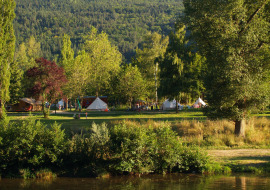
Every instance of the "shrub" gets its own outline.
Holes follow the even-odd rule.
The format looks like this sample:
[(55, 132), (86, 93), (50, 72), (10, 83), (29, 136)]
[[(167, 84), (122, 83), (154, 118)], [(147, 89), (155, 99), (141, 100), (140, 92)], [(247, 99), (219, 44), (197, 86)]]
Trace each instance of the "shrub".
[[(36, 177), (41, 178), (50, 178), (54, 176), (53, 172), (57, 172), (57, 174), (69, 176), (101, 176), (108, 173), (121, 174), (127, 173), (131, 174), (179, 172), (216, 172), (222, 170), (220, 166), (211, 162), (205, 151), (201, 150), (197, 147), (189, 147), (183, 144), (181, 138), (172, 129), (167, 122), (161, 122), (155, 123), (154, 128), (149, 122), (147, 126), (140, 125), (136, 122), (130, 122), (126, 121), (118, 124), (108, 129), (105, 123), (99, 125), (92, 123), (90, 133), (86, 135), (76, 134), (70, 139), (66, 141), (64, 131), (60, 129), (61, 126), (55, 123), (49, 127), (38, 121), (33, 116), (24, 120), (2, 124), (0, 127), (0, 173), (5, 177), (18, 177), (31, 178)], [(201, 123), (194, 123), (194, 128), (203, 127)]]
[(177, 135), (171, 128), (168, 124), (169, 123), (163, 123), (160, 127), (156, 129), (156, 135), (155, 133), (156, 139), (155, 144), (155, 149), (154, 153), (153, 158), (155, 161), (155, 171), (159, 173), (171, 172), (173, 168), (182, 166), (182, 160), (181, 153), (183, 153), (183, 147), (178, 136)]
[(10, 172), (16, 176), (20, 176), (20, 171), (24, 173), (23, 175), (28, 176), (28, 169), (24, 168), (30, 168), (36, 170), (46, 167), (48, 165), (55, 167), (59, 166), (63, 160), (58, 159), (65, 149), (65, 136), (64, 131), (61, 130), (61, 126), (55, 123), (48, 129), (45, 125), (38, 121), (33, 117), (29, 117), (29, 118), (15, 122), (11, 122), (7, 125), (0, 126), (0, 135), (1, 139), (0, 146), (0, 173), (11, 177)]
[(119, 173), (129, 172), (132, 173), (148, 173), (153, 171), (154, 163), (151, 156), (154, 150), (155, 136), (151, 127), (149, 129), (139, 126), (127, 126), (125, 122), (115, 126), (110, 130), (110, 137), (111, 135), (110, 144), (110, 149), (112, 152), (113, 160), (113, 167), (110, 168), (112, 172)]

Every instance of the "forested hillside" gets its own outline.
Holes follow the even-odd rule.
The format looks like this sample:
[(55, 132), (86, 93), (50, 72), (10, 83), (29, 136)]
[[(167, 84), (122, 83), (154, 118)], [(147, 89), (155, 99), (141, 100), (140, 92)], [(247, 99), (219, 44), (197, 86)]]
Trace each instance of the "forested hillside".
[(135, 48), (140, 46), (144, 35), (149, 31), (167, 35), (173, 28), (175, 22), (183, 10), (182, 0), (41, 0), (16, 0), (16, 18), (14, 22), (14, 27), (16, 38), (16, 46), (18, 51), (18, 45), (28, 40), (30, 36), (34, 36), (37, 42), (41, 43), (41, 55), (48, 59), (52, 59), (57, 60), (60, 54), (62, 35), (65, 33), (71, 36), (71, 39), (75, 53), (80, 49), (80, 45), (83, 40), (83, 35), (89, 32), (92, 26), (96, 27), (99, 31), (103, 31), (107, 33), (111, 42), (116, 45), (127, 60), (135, 55)]

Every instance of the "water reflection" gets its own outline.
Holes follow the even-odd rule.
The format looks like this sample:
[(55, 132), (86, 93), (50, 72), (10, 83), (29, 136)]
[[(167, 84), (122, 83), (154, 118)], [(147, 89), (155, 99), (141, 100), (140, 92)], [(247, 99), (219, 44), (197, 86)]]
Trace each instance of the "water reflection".
[(169, 190), (173, 189), (182, 190), (198, 190), (202, 189), (217, 190), (217, 189), (224, 190), (253, 190), (268, 189), (270, 186), (270, 174), (262, 175), (238, 174), (226, 175), (209, 175), (211, 176), (204, 175), (182, 174), (173, 174), (169, 175), (144, 175), (140, 177), (136, 176), (116, 176), (103, 179), (85, 178), (56, 178), (52, 180), (46, 180), (34, 179), (30, 180), (16, 179), (0, 179), (0, 189), (5, 190), (22, 189), (26, 190), (39, 189), (58, 189), (73, 190), (77, 189), (84, 190), (84, 189), (91, 190), (102, 190), (106, 189), (115, 190), (149, 190), (153, 189), (158, 190)]

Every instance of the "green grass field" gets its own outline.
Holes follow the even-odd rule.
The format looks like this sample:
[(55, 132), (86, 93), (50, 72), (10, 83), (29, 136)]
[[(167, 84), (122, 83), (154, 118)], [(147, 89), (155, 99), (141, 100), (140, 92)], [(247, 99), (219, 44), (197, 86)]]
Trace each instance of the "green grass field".
[[(7, 113), (11, 121), (15, 121), (26, 117), (30, 114), (34, 115), (37, 119), (44, 123), (48, 125), (52, 124), (55, 122), (60, 123), (68, 135), (87, 131), (91, 126), (93, 122), (100, 124), (104, 122), (110, 127), (119, 121), (124, 120), (130, 120), (138, 122), (142, 124), (150, 120), (157, 122), (169, 121), (173, 126), (173, 124), (185, 120), (191, 121), (195, 120), (201, 122), (207, 119), (203, 114), (201, 109), (185, 109), (180, 111), (176, 114), (174, 110), (168, 111), (145, 111), (141, 112), (133, 111), (122, 111), (100, 112), (87, 112), (87, 120), (85, 111), (79, 112), (61, 111), (63, 112), (51, 112), (50, 119), (44, 119), (41, 112), (35, 112), (31, 113), (23, 112), (13, 112)], [(266, 112), (262, 114), (257, 114), (253, 116), (258, 117), (262, 116), (265, 117), (270, 117), (270, 112)], [(81, 119), (73, 119), (74, 113), (79, 114)]]
[[(206, 119), (201, 110), (199, 109), (194, 110), (190, 110), (186, 109), (187, 110), (182, 110), (176, 114), (175, 111), (145, 111), (141, 112), (129, 111), (123, 111), (101, 112), (88, 112), (86, 120), (86, 112), (57, 112), (56, 114), (52, 112), (49, 120), (44, 118), (41, 112), (35, 112), (30, 114), (34, 115), (38, 119), (43, 122), (49, 125), (55, 122), (62, 124), (63, 129), (69, 130), (73, 128), (76, 132), (79, 128), (83, 129), (87, 129), (94, 122), (98, 124), (105, 122), (109, 125), (116, 120), (134, 120), (138, 121), (145, 122), (150, 119), (156, 121), (164, 121), (175, 122), (181, 120), (199, 120), (201, 121)], [(26, 117), (31, 113), (24, 113), (26, 112), (18, 113), (19, 112), (13, 113), (12, 112), (7, 114), (12, 122)], [(78, 119), (73, 119), (73, 113), (80, 114), (81, 119), (77, 120)]]

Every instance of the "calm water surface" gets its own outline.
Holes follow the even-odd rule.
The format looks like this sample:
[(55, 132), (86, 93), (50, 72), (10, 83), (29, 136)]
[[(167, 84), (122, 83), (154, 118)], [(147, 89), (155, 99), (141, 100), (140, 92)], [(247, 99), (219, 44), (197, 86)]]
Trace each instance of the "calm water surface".
[(137, 176), (119, 176), (100, 179), (88, 178), (56, 178), (52, 180), (40, 180), (36, 179), (32, 180), (15, 179), (0, 179), (0, 190), (15, 190), (19, 189), (30, 190), (36, 189), (41, 190), (53, 189), (54, 190), (92, 190), (101, 190), (105, 189), (118, 190), (169, 190), (196, 190), (200, 189), (217, 190), (259, 190), (263, 189), (267, 190), (270, 189), (270, 174), (252, 175), (244, 173), (246, 174), (215, 175), (209, 175), (183, 174), (159, 175), (144, 175), (139, 177)]

